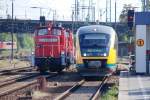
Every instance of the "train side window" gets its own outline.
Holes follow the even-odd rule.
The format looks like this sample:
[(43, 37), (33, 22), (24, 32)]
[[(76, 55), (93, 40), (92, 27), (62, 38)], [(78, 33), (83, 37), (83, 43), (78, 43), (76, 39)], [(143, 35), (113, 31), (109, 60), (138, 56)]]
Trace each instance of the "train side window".
[(48, 32), (47, 28), (45, 29), (39, 29), (38, 31), (38, 35), (44, 35), (48, 34)]
[(52, 32), (53, 35), (61, 35), (61, 30), (59, 29), (53, 29)]

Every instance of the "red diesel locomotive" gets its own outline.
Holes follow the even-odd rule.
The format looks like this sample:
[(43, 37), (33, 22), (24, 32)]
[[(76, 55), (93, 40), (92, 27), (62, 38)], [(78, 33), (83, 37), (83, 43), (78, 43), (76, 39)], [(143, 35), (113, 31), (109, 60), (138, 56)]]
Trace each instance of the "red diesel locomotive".
[(60, 26), (55, 26), (51, 24), (49, 24), (47, 25), (38, 27), (35, 32), (35, 66), (37, 66), (40, 72), (44, 72), (50, 70), (48, 71), (55, 72), (60, 72), (65, 68), (70, 66), (70, 64), (74, 63), (74, 44), (73, 35), (72, 31), (66, 29)]

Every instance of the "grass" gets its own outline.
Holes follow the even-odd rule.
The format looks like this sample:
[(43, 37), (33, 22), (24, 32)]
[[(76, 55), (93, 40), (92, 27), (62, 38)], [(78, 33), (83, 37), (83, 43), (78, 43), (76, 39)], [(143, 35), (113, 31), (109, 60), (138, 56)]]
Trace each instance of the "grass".
[(103, 94), (101, 98), (101, 100), (118, 100), (118, 86), (114, 85), (111, 87), (110, 87), (108, 91), (105, 91), (107, 92)]

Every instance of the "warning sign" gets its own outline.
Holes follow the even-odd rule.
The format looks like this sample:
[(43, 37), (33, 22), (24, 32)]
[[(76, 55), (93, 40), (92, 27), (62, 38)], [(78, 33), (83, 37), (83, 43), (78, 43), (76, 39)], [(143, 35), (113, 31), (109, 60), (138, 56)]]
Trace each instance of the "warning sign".
[(143, 46), (144, 44), (144, 40), (142, 39), (138, 39), (136, 43), (138, 47), (139, 46)]

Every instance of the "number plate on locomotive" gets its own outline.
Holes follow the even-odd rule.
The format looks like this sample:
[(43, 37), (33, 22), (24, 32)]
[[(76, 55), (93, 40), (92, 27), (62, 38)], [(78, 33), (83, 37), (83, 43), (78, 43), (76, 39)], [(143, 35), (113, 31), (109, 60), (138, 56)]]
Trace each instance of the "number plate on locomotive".
[(42, 38), (44, 39), (39, 39), (39, 42), (57, 42), (58, 41), (57, 38), (53, 38), (47, 39), (49, 38)]

